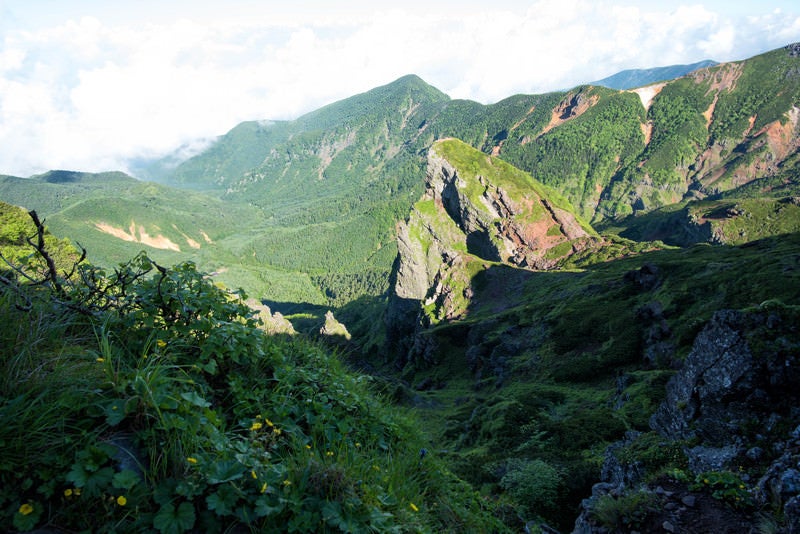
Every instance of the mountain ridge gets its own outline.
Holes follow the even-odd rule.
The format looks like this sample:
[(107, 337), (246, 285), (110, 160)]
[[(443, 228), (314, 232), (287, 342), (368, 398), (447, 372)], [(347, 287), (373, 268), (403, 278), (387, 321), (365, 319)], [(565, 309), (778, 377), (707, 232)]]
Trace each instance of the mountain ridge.
[(695, 63), (649, 68), (624, 70), (602, 79), (589, 83), (589, 85), (599, 85), (613, 89), (624, 90), (633, 89), (664, 81), (671, 80), (681, 77), (699, 69), (718, 65), (719, 63), (710, 59), (706, 59)]
[[(203, 246), (153, 251), (153, 260), (165, 265), (190, 259), (228, 285), (246, 285), (249, 293), (292, 322), (294, 331), (317, 334), (336, 318), (352, 337), (335, 336), (343, 358), (363, 369), (398, 403), (418, 409), (430, 442), (413, 462), (419, 468), (426, 454), (438, 456), (493, 504), (509, 530), (570, 529), (581, 510), (581, 532), (658, 529), (666, 521), (690, 532), (696, 518), (685, 512), (654, 511), (649, 503), (671, 503), (663, 488), (754, 529), (763, 514), (781, 528), (799, 524), (796, 466), (800, 456), (794, 400), (772, 403), (793, 385), (800, 301), (800, 153), (800, 46), (790, 45), (750, 59), (703, 68), (645, 93), (586, 85), (542, 95), (515, 95), (491, 105), (452, 99), (412, 76), (331, 105), (297, 123), (247, 123), (178, 172), (203, 178), (184, 189), (144, 182), (103, 187), (78, 175), (54, 174), (51, 181), (3, 178), (0, 193), (46, 204), (51, 229), (116, 253), (144, 246), (102, 233), (98, 220), (129, 235), (163, 235), (174, 243), (188, 236)], [(680, 418), (681, 428), (707, 424), (706, 409), (716, 414), (731, 442), (721, 447), (704, 433), (674, 433), (651, 414)], [(766, 362), (742, 377), (728, 372), (732, 346), (742, 362)], [(211, 243), (203, 244), (198, 230), (208, 231)]]

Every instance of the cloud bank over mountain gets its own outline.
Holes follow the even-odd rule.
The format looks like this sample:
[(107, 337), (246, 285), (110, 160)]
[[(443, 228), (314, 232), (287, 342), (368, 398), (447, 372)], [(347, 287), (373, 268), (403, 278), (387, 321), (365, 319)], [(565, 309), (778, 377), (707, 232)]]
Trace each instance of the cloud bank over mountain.
[(333, 8), (319, 2), (302, 2), (291, 7), (240, 1), (218, 7), (203, 3), (169, 3), (169, 9), (149, 1), (113, 11), (96, 2), (52, 3), (52, 9), (37, 15), (20, 1), (0, 4), (0, 174), (28, 175), (56, 167), (94, 171), (125, 168), (130, 158), (153, 157), (219, 135), (241, 121), (255, 119), (288, 119), (340, 99), (413, 72), (453, 97), (490, 103), (516, 93), (543, 93), (607, 76), (621, 70), (693, 62), (708, 58), (720, 61), (741, 59), (800, 39), (800, 8), (785, 2), (745, 3), (730, 8), (724, 3), (681, 4), (545, 0), (533, 3), (513, 2), (494, 8), (475, 2), (409, 3), (395, 9), (353, 2)]

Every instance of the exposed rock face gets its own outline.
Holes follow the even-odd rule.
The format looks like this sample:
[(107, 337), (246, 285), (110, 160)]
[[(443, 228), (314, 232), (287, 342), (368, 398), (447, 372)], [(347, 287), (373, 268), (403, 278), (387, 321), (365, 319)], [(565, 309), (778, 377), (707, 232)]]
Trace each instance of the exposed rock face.
[(327, 336), (338, 336), (347, 341), (351, 340), (351, 335), (344, 324), (338, 321), (334, 316), (332, 311), (328, 310), (325, 315), (325, 322), (320, 330), (320, 335)]
[[(465, 171), (444, 156), (434, 145), (428, 156), (427, 190), (406, 221), (397, 225), (398, 258), (395, 264), (389, 308), (387, 312), (388, 342), (395, 353), (402, 354), (397, 365), (405, 365), (408, 357), (429, 360), (433, 352), (423, 340), (417, 339), (421, 330), (436, 322), (460, 317), (466, 310), (472, 298), (472, 276), (492, 263), (501, 263), (525, 269), (548, 269), (556, 267), (573, 253), (598, 244), (598, 239), (570, 211), (538, 193), (530, 176), (471, 148), (460, 148), (477, 162)], [(525, 187), (518, 186), (519, 180), (526, 180)], [(476, 167), (486, 172), (473, 172)]]
[(265, 332), (272, 334), (288, 334), (292, 335), (297, 334), (290, 321), (278, 312), (272, 313), (269, 307), (254, 299), (249, 299), (245, 302), (249, 307), (257, 312), (258, 317), (263, 323), (262, 327)]
[[(651, 419), (651, 426), (665, 436), (674, 439), (700, 438), (704, 444), (721, 447), (730, 445), (742, 436), (741, 426), (755, 416), (765, 425), (770, 417), (783, 417), (779, 412), (792, 406), (790, 399), (800, 397), (797, 387), (800, 382), (800, 355), (793, 351), (787, 339), (779, 338), (769, 350), (754, 356), (751, 346), (754, 341), (760, 344), (767, 342), (758, 333), (767, 336), (779, 326), (788, 327), (779, 311), (746, 312), (722, 310), (718, 311), (696, 338), (692, 350), (678, 374), (671, 379), (667, 386), (667, 398)], [(780, 348), (786, 342), (786, 348)]]
[[(466, 236), (469, 252), (483, 259), (504, 262), (524, 268), (547, 269), (555, 267), (563, 257), (588, 246), (590, 236), (573, 214), (554, 205), (550, 200), (530, 191), (516, 198), (502, 186), (479, 174), (474, 178), (482, 192), (478, 203), (469, 196), (468, 189), (475, 188), (448, 160), (438, 154), (434, 148), (429, 156), (428, 165), (428, 195), (442, 207)], [(573, 240), (573, 247), (563, 254), (548, 256), (547, 252), (558, 245)]]
[[(734, 471), (742, 474), (743, 486), (755, 505), (781, 511), (784, 520), (779, 532), (800, 532), (800, 423), (800, 311), (766, 302), (760, 309), (743, 311), (723, 310), (716, 313), (697, 336), (681, 370), (667, 384), (666, 398), (649, 423), (668, 442), (691, 440), (692, 447), (683, 446), (691, 475), (716, 471)], [(623, 441), (609, 447), (606, 453), (601, 482), (594, 486), (592, 497), (584, 501), (574, 532), (591, 533), (606, 531), (592, 520), (592, 509), (602, 495), (618, 496), (635, 489), (650, 493), (659, 504), (648, 513), (639, 530), (657, 529), (668, 521), (676, 533), (707, 531), (710, 526), (718, 531), (754, 531), (760, 519), (753, 511), (736, 511), (703, 492), (692, 491), (686, 483), (661, 479), (671, 489), (665, 493), (661, 486), (643, 485), (644, 474), (636, 463), (621, 465), (613, 453), (630, 442)]]

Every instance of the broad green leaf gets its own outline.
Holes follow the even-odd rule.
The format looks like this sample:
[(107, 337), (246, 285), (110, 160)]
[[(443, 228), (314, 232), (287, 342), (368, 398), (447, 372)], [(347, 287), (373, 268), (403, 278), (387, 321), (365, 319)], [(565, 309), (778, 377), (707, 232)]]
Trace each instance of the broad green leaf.
[(190, 392), (185, 392), (181, 393), (181, 398), (189, 402), (195, 406), (203, 408), (207, 408), (211, 406), (211, 403), (200, 397), (196, 392), (192, 391)]
[(153, 522), (153, 526), (163, 534), (180, 534), (192, 528), (196, 518), (193, 506), (187, 502), (183, 502), (177, 508), (171, 503), (164, 505), (155, 516)]
[(229, 485), (221, 485), (217, 490), (206, 498), (206, 502), (209, 510), (215, 511), (216, 515), (223, 516), (229, 515), (232, 513), (238, 499), (238, 496), (235, 490)]
[(234, 460), (225, 460), (216, 462), (210, 466), (208, 473), (208, 482), (212, 484), (218, 484), (242, 478), (245, 470), (243, 465)]
[(125, 470), (115, 474), (112, 479), (112, 486), (116, 488), (128, 490), (141, 481), (140, 476), (135, 472), (126, 468)]

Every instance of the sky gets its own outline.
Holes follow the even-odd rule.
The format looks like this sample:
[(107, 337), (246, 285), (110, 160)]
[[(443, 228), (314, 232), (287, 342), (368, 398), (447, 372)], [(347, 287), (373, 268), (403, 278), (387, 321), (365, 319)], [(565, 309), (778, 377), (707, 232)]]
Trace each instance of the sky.
[(189, 156), (244, 120), (292, 119), (324, 105), (385, 84), (412, 72), (452, 97), (492, 103), (517, 93), (540, 94), (598, 80), (625, 69), (687, 64), (710, 58), (719, 62), (741, 60), (800, 40), (800, 3), (795, 0), (596, 1), (588, 0), (423, 1), (309, 0), (173, 0), (0, 0), (0, 174), (27, 176), (55, 168), (86, 171), (127, 170), (132, 159), (161, 157), (179, 149)]

